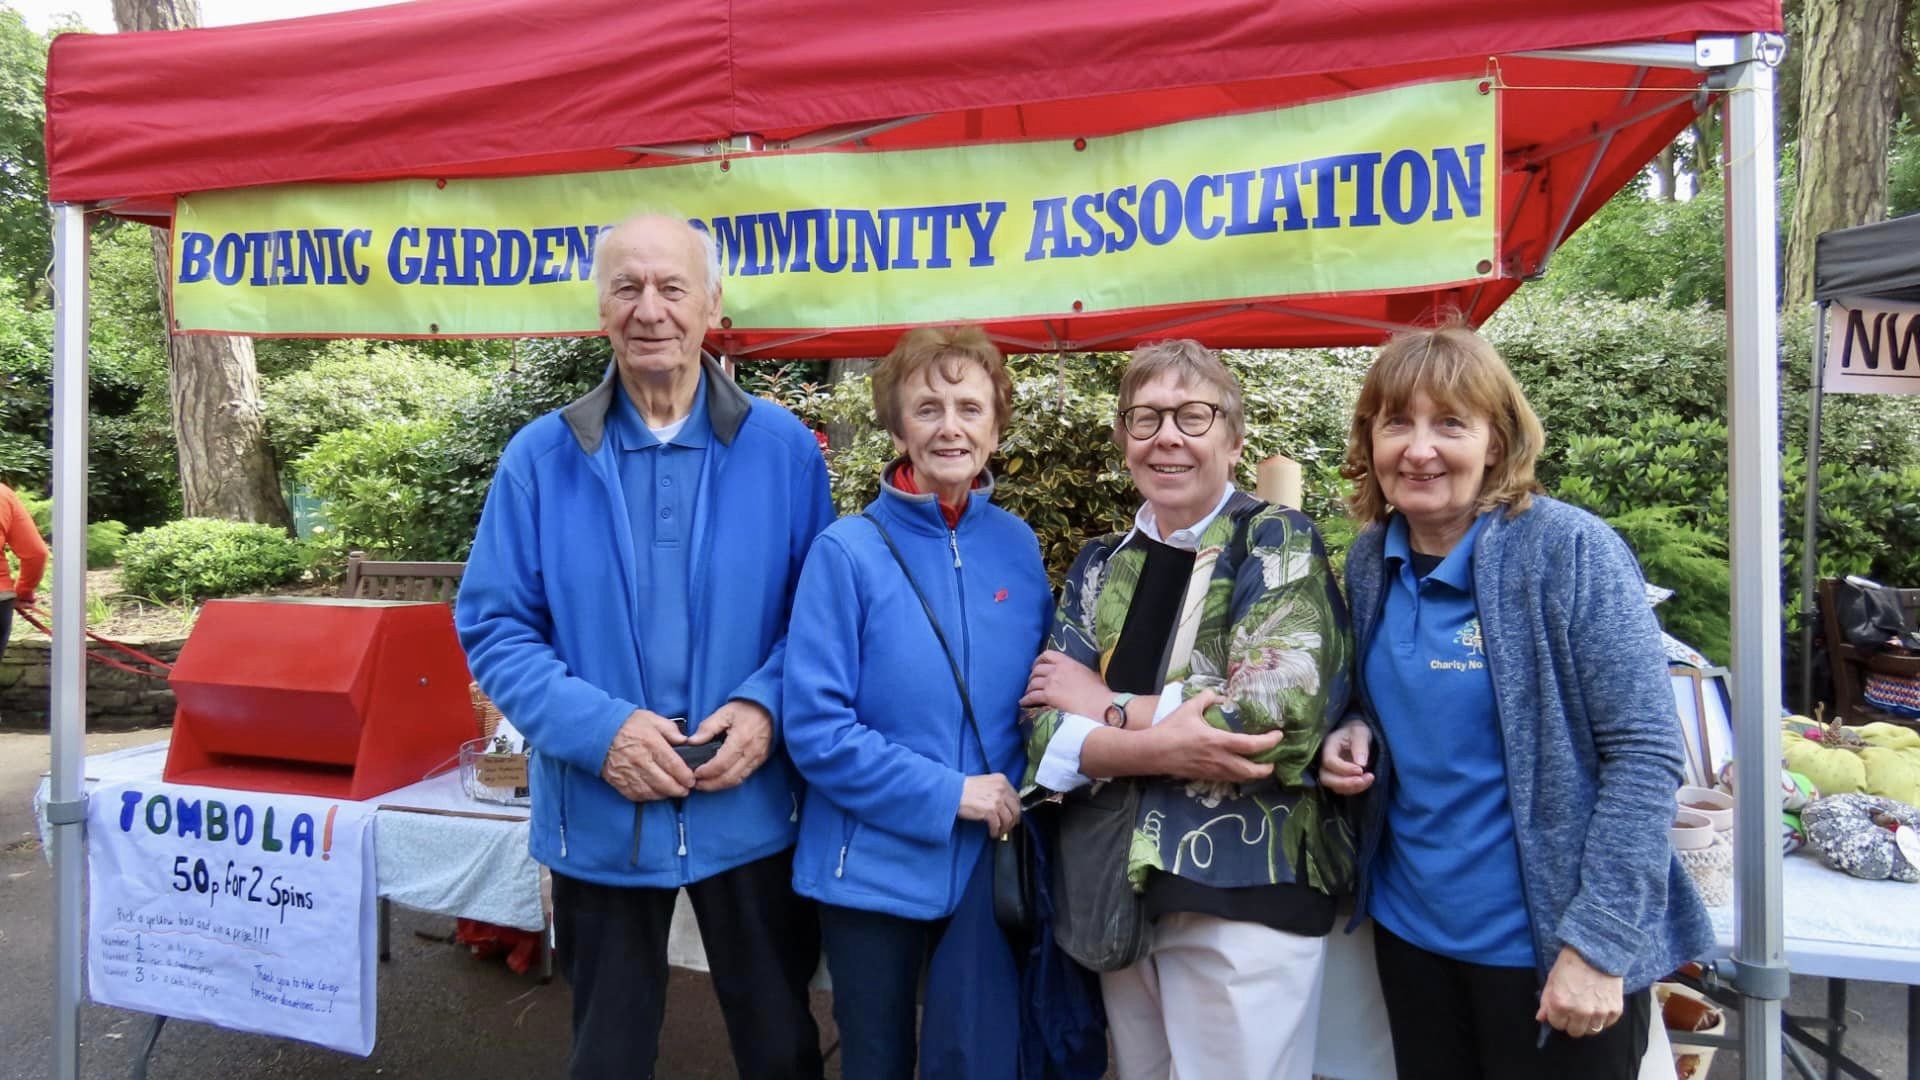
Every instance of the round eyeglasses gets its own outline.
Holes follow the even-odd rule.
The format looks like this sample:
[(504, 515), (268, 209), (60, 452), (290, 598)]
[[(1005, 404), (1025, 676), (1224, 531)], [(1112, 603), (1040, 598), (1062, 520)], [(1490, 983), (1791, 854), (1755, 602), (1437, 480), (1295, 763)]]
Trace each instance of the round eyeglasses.
[(1217, 417), (1225, 412), (1221, 406), (1209, 402), (1189, 401), (1170, 408), (1157, 408), (1141, 404), (1119, 411), (1120, 424), (1131, 438), (1144, 441), (1158, 434), (1166, 416), (1171, 415), (1177, 429), (1184, 435), (1195, 438), (1203, 436), (1209, 432)]

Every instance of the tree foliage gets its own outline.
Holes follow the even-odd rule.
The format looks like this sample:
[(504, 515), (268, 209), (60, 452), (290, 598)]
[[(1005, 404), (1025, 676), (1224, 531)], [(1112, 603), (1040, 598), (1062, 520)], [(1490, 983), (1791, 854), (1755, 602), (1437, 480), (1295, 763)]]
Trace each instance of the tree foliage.
[(269, 440), (282, 462), (293, 462), (328, 434), (386, 421), (441, 420), (482, 393), (486, 384), (481, 376), (401, 347), (351, 340), (328, 342), (307, 367), (265, 381), (263, 388)]
[(21, 13), (0, 5), (0, 277), (14, 286), (14, 297), (29, 302), (44, 294), (45, 271), (51, 259), (51, 228), (47, 209), (44, 149), (44, 87), (47, 41), (26, 25)]

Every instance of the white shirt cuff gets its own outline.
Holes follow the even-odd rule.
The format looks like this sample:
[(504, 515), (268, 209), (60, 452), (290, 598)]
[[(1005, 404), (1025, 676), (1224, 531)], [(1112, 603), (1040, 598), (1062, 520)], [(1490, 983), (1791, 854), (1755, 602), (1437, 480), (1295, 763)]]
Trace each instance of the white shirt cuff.
[(1177, 709), (1183, 702), (1183, 681), (1177, 681), (1168, 684), (1161, 693), (1156, 704), (1152, 722), (1156, 725)]
[(1058, 725), (1045, 750), (1034, 777), (1036, 784), (1057, 792), (1071, 791), (1089, 784), (1091, 779), (1080, 772), (1080, 758), (1084, 742), (1090, 733), (1102, 726), (1100, 722), (1086, 716), (1063, 711)]

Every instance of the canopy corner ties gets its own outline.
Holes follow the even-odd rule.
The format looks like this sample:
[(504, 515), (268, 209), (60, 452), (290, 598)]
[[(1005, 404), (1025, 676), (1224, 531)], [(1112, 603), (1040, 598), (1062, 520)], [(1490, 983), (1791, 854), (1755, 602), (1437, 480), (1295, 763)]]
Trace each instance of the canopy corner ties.
[(88, 795), (82, 794), (79, 798), (71, 800), (50, 801), (45, 804), (46, 817), (49, 824), (56, 827), (80, 824), (86, 820), (88, 804)]

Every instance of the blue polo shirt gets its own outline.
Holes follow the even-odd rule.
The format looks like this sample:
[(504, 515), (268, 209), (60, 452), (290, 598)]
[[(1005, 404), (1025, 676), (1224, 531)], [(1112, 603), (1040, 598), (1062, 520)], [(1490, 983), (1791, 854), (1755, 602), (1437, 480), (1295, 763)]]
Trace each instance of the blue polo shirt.
[(649, 709), (669, 718), (685, 718), (690, 733), (705, 717), (688, 717), (692, 630), (689, 591), (692, 552), (691, 531), (712, 429), (707, 413), (706, 375), (703, 371), (690, 414), (664, 442), (647, 426), (626, 392), (615, 392), (607, 430), (618, 456), (620, 477), (631, 522), (637, 590), (640, 598), (639, 657)]
[(1533, 968), (1535, 961), (1522, 885), (1501, 735), (1473, 589), (1472, 553), (1486, 516), (1482, 514), (1438, 566), (1422, 577), (1416, 572), (1405, 520), (1397, 514), (1389, 524), (1384, 546), (1387, 586), (1383, 613), (1363, 663), (1367, 690), (1393, 756), (1393, 786), (1387, 816), (1387, 839), (1378, 857), (1369, 914), (1397, 936), (1431, 952), (1481, 965)]

